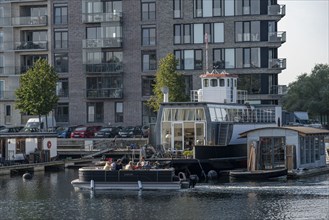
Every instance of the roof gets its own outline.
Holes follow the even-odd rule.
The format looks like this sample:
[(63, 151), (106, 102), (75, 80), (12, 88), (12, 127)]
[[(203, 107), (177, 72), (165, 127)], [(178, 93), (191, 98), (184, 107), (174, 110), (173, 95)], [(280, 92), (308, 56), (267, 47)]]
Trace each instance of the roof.
[(247, 137), (247, 133), (259, 130), (279, 129), (282, 129), (295, 131), (304, 136), (309, 135), (315, 135), (313, 134), (322, 135), (329, 135), (329, 130), (325, 129), (315, 128), (311, 127), (297, 126), (287, 126), (283, 127), (266, 127), (253, 129), (239, 134), (241, 138), (242, 137)]

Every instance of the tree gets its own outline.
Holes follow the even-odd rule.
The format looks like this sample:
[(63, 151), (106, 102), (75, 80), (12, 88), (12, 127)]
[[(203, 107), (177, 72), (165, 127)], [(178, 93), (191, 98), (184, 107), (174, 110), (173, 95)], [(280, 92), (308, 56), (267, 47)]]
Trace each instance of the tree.
[(174, 55), (170, 52), (168, 55), (160, 60), (159, 67), (156, 73), (155, 83), (153, 86), (153, 91), (154, 95), (150, 97), (148, 101), (148, 105), (154, 112), (158, 111), (160, 107), (160, 103), (163, 102), (163, 95), (162, 88), (167, 87), (169, 91), (169, 102), (184, 102), (188, 100), (188, 96), (185, 93), (185, 89), (184, 76), (180, 73), (176, 71), (177, 62)]
[(53, 110), (58, 100), (56, 93), (56, 85), (58, 80), (58, 76), (53, 67), (48, 64), (47, 60), (43, 59), (38, 59), (28, 71), (20, 77), (20, 87), (16, 91), (16, 109), (18, 109), (22, 112), (27, 112), (28, 114), (37, 115), (39, 116), (39, 120), (41, 123), (41, 116), (43, 115), (47, 116), (49, 112)]
[(327, 117), (328, 121), (329, 113), (329, 68), (328, 64), (317, 64), (313, 69), (311, 75), (304, 74), (300, 75), (296, 81), (288, 85), (288, 93), (283, 98), (283, 107), (289, 111), (307, 111), (310, 115), (314, 116)]

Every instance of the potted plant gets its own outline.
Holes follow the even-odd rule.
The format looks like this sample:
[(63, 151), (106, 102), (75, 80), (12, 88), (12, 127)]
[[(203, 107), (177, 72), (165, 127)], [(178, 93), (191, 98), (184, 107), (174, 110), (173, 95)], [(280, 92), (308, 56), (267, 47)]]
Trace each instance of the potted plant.
[(193, 150), (186, 150), (183, 152), (183, 156), (184, 155), (186, 159), (190, 159), (193, 158)]

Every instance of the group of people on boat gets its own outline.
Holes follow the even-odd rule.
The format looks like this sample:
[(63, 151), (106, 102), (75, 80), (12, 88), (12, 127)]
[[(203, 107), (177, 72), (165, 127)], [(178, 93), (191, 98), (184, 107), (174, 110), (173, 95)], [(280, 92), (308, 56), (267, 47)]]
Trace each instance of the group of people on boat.
[(146, 162), (144, 157), (141, 157), (140, 161), (136, 162), (138, 163), (136, 164), (132, 161), (130, 161), (125, 165), (124, 166), (121, 159), (119, 159), (110, 163), (110, 161), (107, 161), (104, 166), (103, 169), (106, 170), (122, 170), (120, 169), (127, 170), (132, 170), (145, 169), (158, 168), (159, 163), (157, 162), (156, 162), (152, 164), (148, 161), (147, 160)]

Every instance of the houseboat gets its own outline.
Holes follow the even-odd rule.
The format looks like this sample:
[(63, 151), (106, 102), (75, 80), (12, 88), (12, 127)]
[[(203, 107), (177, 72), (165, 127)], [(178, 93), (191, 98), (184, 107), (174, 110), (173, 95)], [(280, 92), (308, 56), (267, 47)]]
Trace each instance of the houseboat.
[[(194, 98), (189, 102), (183, 102), (179, 103), (165, 102), (162, 103), (158, 112), (157, 122), (154, 129), (156, 133), (156, 145), (163, 146), (164, 150), (176, 154), (190, 149), (194, 149), (194, 153), (193, 158), (200, 161), (194, 161), (198, 167), (205, 159), (208, 169), (220, 170), (246, 166), (247, 154), (246, 144), (247, 142), (245, 137), (240, 137), (239, 134), (246, 131), (257, 128), (270, 127), (281, 125), (281, 119), (282, 111), (280, 106), (270, 105), (250, 104), (238, 96), (237, 85), (237, 75), (231, 74), (224, 72), (219, 73), (214, 71), (200, 75), (202, 89), (192, 92)], [(192, 164), (193, 160), (188, 163)]]
[(184, 188), (194, 187), (195, 183), (194, 179), (186, 180), (185, 174), (181, 173), (177, 176), (175, 175), (175, 171), (173, 168), (163, 169), (149, 169), (127, 170), (104, 170), (103, 167), (96, 167), (84, 167), (79, 169), (79, 178), (72, 181), (71, 183), (76, 190), (178, 190)]
[[(329, 168), (326, 164), (325, 139), (329, 136), (329, 130), (302, 126), (288, 126), (286, 127), (270, 127), (255, 129), (242, 133), (241, 136), (247, 138), (248, 152), (248, 172), (252, 173), (269, 172), (273, 172), (276, 170), (288, 169), (288, 177), (300, 177), (325, 172), (329, 172)], [(236, 172), (233, 170), (232, 175), (234, 176)]]

